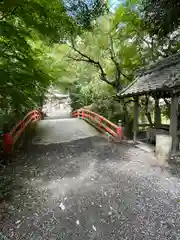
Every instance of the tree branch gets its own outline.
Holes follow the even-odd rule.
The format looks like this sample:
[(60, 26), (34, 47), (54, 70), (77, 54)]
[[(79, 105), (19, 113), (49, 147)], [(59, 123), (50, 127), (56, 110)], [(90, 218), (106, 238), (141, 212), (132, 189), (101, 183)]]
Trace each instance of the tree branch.
[(87, 59), (79, 58), (75, 58), (69, 55), (67, 55), (68, 58), (75, 61), (80, 61), (89, 62), (89, 60)]
[[(152, 57), (153, 63), (156, 59), (154, 57), (154, 45), (153, 47), (154, 43), (154, 40), (151, 36), (151, 42), (150, 42), (147, 40), (142, 36), (140, 30), (139, 32), (135, 26), (135, 29), (133, 31), (137, 34), (138, 38), (140, 38), (143, 42), (147, 44), (148, 48), (151, 49), (152, 53)], [(166, 57), (166, 55), (160, 51), (161, 50), (156, 49), (160, 56), (165, 57)]]
[(131, 80), (127, 77), (129, 76), (127, 76), (121, 71), (120, 66), (117, 60), (116, 61), (116, 57), (113, 46), (113, 41), (112, 36), (109, 37), (110, 41), (110, 45), (109, 52), (110, 50), (111, 59), (113, 62), (116, 68), (117, 75), (115, 76), (118, 77), (119, 77), (119, 82), (120, 80), (120, 75), (124, 76), (126, 79)]
[(106, 74), (103, 69), (99, 61), (96, 61), (94, 60), (90, 57), (78, 50), (75, 46), (75, 44), (72, 38), (71, 39), (71, 44), (73, 45), (69, 46), (83, 58), (76, 58), (69, 56), (69, 58), (73, 59), (75, 61), (82, 61), (93, 64), (95, 66), (100, 70), (101, 74), (101, 80), (114, 87), (116, 87), (116, 86), (113, 82), (109, 81), (106, 75)]
[(14, 7), (11, 12), (9, 12), (1, 16), (3, 17), (0, 18), (0, 22), (1, 21), (5, 20), (3, 19), (14, 14), (17, 9), (20, 5), (19, 5), (15, 7)]
[(116, 68), (116, 85), (117, 91), (118, 93), (121, 89), (120, 79), (121, 75), (119, 63), (117, 62), (115, 58), (115, 54), (113, 46), (113, 41), (111, 36), (109, 37), (110, 43), (109, 45), (111, 46), (109, 48), (111, 59), (113, 62)]
[(131, 99), (123, 102), (126, 104), (131, 103), (131, 102), (135, 102), (135, 100)]

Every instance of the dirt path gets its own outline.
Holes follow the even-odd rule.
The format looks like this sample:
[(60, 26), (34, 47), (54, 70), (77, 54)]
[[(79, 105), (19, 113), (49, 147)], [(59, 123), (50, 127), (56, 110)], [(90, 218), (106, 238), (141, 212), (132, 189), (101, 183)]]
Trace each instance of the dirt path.
[[(156, 161), (151, 154), (137, 148), (129, 144), (116, 144), (106, 141), (103, 137), (93, 135), (90, 130), (90, 136), (77, 137), (76, 139), (69, 136), (67, 141), (54, 144), (46, 144), (52, 142), (53, 138), (47, 138), (45, 134), (43, 137), (47, 140), (45, 145), (44, 143), (31, 145), (26, 153), (21, 153), (14, 161), (12, 167), (7, 168), (5, 174), (13, 179), (12, 186), (11, 198), (6, 202), (4, 212), (0, 224), (0, 239), (25, 240), (58, 240), (62, 239), (75, 240), (97, 239), (102, 240), (115, 240), (119, 239), (124, 240), (147, 240), (151, 239), (164, 240), (180, 240), (180, 183), (179, 179), (171, 175), (169, 169), (164, 170), (156, 165)], [(86, 127), (81, 127), (82, 132), (87, 131)], [(41, 123), (42, 129), (45, 123)]]

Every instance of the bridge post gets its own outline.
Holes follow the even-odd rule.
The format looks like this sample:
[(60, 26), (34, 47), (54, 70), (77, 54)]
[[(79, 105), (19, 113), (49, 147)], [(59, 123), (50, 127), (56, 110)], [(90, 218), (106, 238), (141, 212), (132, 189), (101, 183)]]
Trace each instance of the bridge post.
[(120, 140), (121, 141), (123, 137), (122, 124), (120, 119), (118, 122), (117, 134)]
[(4, 133), (3, 136), (3, 151), (5, 154), (9, 154), (12, 153), (13, 149), (13, 139), (11, 134), (9, 133)]

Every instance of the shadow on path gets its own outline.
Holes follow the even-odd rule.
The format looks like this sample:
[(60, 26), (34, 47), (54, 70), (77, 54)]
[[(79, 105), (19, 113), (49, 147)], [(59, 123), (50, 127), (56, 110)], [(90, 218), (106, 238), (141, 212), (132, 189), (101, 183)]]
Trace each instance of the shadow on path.
[(109, 240), (114, 239), (131, 240), (135, 239), (139, 240), (152, 239), (177, 239), (180, 235), (180, 205), (177, 199), (180, 195), (180, 184), (178, 179), (172, 177), (166, 172), (161, 170), (161, 168), (152, 166), (154, 160), (150, 154), (136, 148), (129, 144), (115, 144), (107, 141), (100, 137), (91, 137), (67, 143), (63, 143), (44, 145), (31, 145), (26, 153), (22, 153), (15, 159), (13, 164), (5, 170), (4, 174), (12, 177), (13, 181), (12, 198), (6, 202), (2, 220), (1, 221), (1, 233), (9, 239), (17, 240), (22, 239), (30, 240), (79, 239), (94, 239)]

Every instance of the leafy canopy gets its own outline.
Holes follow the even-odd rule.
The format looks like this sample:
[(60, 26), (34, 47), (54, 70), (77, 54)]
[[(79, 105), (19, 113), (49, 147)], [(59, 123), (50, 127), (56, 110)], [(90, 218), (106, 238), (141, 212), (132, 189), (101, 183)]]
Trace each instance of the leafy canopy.
[[(112, 113), (117, 111), (112, 107), (116, 106), (115, 101), (118, 100), (116, 88), (117, 88), (117, 70), (120, 71), (119, 79), (121, 87), (124, 87), (133, 80), (138, 69), (154, 62), (160, 58), (166, 57), (177, 52), (180, 48), (179, 41), (179, 35), (178, 31), (165, 37), (152, 33), (143, 17), (140, 6), (134, 1), (128, 1), (122, 5), (113, 13), (109, 13), (104, 16), (102, 16), (95, 21), (91, 32), (85, 32), (70, 43), (71, 51), (68, 51), (68, 57), (71, 64), (71, 69), (74, 73), (74, 78), (76, 82), (71, 89), (71, 94), (73, 101), (73, 107), (76, 108), (88, 105), (91, 105), (92, 110), (97, 111), (103, 115), (114, 121), (115, 120), (114, 116), (116, 115), (116, 123), (122, 112), (131, 121), (133, 117), (131, 108), (127, 111), (129, 105), (125, 103), (123, 108), (119, 103), (119, 111), (118, 115)], [(143, 108), (142, 112), (142, 116), (145, 116), (147, 108)], [(102, 77), (101, 65), (105, 78)]]
[(141, 9), (143, 12), (145, 22), (147, 23), (151, 32), (160, 36), (165, 36), (174, 31), (179, 27), (180, 23), (180, 1), (178, 0), (142, 0), (140, 1), (141, 5)]
[[(57, 81), (61, 88), (65, 89), (68, 87), (69, 81), (67, 74), (66, 64), (62, 59), (64, 55), (63, 48), (66, 48), (65, 43), (70, 35), (80, 33), (82, 28), (83, 24), (79, 25), (77, 20), (68, 13), (63, 1), (55, 0), (50, 1), (48, 0), (13, 0), (4, 0), (0, 2), (0, 90), (0, 107), (1, 111), (0, 120), (0, 126), (7, 120), (7, 122), (15, 122), (15, 118), (19, 118), (31, 109), (39, 107), (42, 103), (45, 93), (50, 85), (55, 83)], [(58, 43), (61, 49), (60, 53), (56, 54), (56, 46)], [(76, 13), (76, 9), (74, 9), (74, 14), (78, 17), (82, 9)], [(88, 9), (93, 15), (94, 8)], [(84, 16), (90, 13), (87, 11), (83, 12)], [(94, 16), (98, 14), (96, 5), (96, 12)], [(63, 74), (64, 78), (60, 79)], [(72, 10), (71, 4), (69, 5)], [(102, 13), (101, 9), (98, 10)]]

